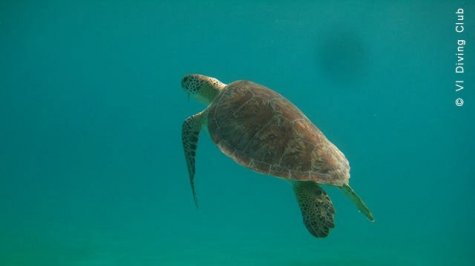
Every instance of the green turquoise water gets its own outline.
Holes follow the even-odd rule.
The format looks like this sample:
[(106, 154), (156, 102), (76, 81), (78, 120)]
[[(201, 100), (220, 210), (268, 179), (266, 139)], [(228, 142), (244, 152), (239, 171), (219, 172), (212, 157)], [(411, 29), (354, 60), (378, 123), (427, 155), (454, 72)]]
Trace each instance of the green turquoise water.
[[(0, 4), (0, 265), (286, 265), (474, 265), (475, 211), (474, 172), (475, 10), (473, 1), (311, 1), (16, 1), (2, 0)], [(306, 230), (289, 184), (279, 179), (257, 174), (236, 164), (221, 153), (205, 132), (199, 142), (196, 179), (200, 208), (194, 208), (181, 144), (181, 124), (186, 117), (202, 110), (204, 106), (188, 98), (180, 87), (180, 78), (187, 73), (200, 73), (213, 76), (225, 82), (246, 78), (268, 86), (292, 100), (346, 154), (351, 164), (351, 185), (365, 200), (375, 215), (376, 223), (369, 223), (336, 188), (327, 188), (336, 209), (336, 227), (325, 240), (313, 238)], [(455, 74), (458, 39), (464, 39), (464, 74)], [(455, 33), (458, 7), (464, 9), (464, 33)], [(455, 80), (464, 80), (464, 90), (456, 92)], [(466, 102), (460, 108), (454, 104), (459, 96)]]

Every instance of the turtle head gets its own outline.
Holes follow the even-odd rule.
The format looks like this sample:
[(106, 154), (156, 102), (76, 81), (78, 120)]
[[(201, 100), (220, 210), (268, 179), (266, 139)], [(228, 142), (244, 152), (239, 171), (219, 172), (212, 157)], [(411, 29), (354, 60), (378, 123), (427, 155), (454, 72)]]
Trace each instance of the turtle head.
[(214, 99), (219, 93), (226, 85), (218, 80), (214, 78), (198, 74), (191, 74), (183, 77), (181, 84), (183, 89), (190, 95), (194, 98), (203, 103), (208, 104), (214, 100)]

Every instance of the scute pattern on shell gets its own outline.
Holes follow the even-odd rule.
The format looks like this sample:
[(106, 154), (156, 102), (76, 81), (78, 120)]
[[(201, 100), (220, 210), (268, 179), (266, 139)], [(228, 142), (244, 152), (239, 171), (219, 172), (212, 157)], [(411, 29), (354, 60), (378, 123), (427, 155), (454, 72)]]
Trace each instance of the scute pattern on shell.
[(281, 95), (261, 85), (247, 81), (237, 81), (230, 84), (218, 95), (216, 100), (209, 106), (208, 117), (208, 129), (213, 140), (223, 152), (239, 163), (258, 172), (294, 180), (312, 180), (317, 182), (338, 185), (348, 184), (349, 175), (349, 165), (347, 159), (299, 109)]

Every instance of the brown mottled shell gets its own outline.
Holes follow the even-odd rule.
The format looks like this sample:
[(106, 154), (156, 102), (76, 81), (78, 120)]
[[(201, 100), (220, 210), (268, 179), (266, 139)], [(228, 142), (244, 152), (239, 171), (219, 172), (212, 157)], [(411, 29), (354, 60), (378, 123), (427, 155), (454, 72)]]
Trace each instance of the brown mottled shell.
[(312, 180), (317, 182), (340, 186), (348, 183), (349, 175), (349, 163), (345, 157), (302, 112), (289, 101), (279, 94), (261, 85), (247, 81), (237, 81), (227, 85), (208, 108), (208, 129), (213, 140), (224, 153), (240, 164), (258, 172), (292, 180)]

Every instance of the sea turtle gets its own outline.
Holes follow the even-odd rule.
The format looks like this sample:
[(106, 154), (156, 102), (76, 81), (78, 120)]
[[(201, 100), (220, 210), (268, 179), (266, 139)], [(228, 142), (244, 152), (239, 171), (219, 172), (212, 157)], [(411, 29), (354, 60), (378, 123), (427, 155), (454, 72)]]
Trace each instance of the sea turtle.
[(264, 86), (245, 80), (236, 81), (227, 85), (214, 78), (197, 74), (184, 76), (181, 83), (184, 90), (194, 98), (208, 105), (206, 109), (189, 117), (184, 121), (182, 129), (182, 138), (192, 191), (195, 204), (197, 200), (194, 184), (195, 166), (195, 158), (200, 129), (206, 126), (212, 139), (222, 152), (238, 163), (257, 172), (282, 178), (291, 182), (302, 214), (304, 223), (309, 232), (316, 237), (326, 237), (334, 226), (334, 207), (329, 197), (319, 184), (324, 184), (336, 186), (346, 193), (359, 209), (369, 220), (374, 221), (373, 215), (362, 200), (349, 185), (349, 164), (343, 153), (325, 137), (323, 133), (295, 106), (283, 96)]

